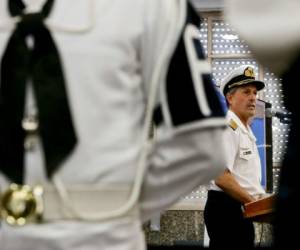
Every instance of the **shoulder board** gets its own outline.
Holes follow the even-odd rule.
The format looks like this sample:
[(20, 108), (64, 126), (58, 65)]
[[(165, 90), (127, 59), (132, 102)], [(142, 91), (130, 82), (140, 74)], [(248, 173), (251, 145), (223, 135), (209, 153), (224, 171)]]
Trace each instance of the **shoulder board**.
[(236, 130), (238, 127), (238, 125), (232, 118), (229, 123), (229, 126), (234, 130)]

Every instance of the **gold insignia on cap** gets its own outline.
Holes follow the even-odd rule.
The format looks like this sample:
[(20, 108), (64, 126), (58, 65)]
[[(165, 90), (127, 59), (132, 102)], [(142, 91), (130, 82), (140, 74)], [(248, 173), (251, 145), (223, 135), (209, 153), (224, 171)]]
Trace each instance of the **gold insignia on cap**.
[(252, 67), (248, 67), (244, 70), (244, 74), (245, 76), (255, 78), (254, 69)]
[(232, 118), (229, 123), (229, 126), (234, 130), (236, 130), (238, 127), (238, 125)]

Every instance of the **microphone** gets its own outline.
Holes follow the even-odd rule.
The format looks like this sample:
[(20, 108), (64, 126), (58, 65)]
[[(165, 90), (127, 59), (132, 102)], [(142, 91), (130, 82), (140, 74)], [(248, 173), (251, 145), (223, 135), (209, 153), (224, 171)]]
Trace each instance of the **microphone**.
[(280, 122), (288, 124), (291, 122), (291, 114), (290, 112), (286, 112), (270, 109), (272, 108), (266, 108), (265, 111), (265, 115), (267, 118), (271, 118), (274, 117), (279, 118)]

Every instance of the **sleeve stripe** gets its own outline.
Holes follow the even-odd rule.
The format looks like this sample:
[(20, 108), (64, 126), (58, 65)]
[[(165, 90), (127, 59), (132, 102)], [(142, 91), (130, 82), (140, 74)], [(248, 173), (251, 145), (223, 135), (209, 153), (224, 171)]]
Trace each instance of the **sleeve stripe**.
[(224, 113), (212, 81), (209, 76), (211, 72), (209, 63), (204, 57), (204, 55), (200, 41), (198, 37), (199, 32), (200, 18), (189, 4), (187, 11), (186, 23), (181, 34), (178, 44), (171, 59), (168, 70), (165, 89), (166, 95), (163, 103), (167, 106), (163, 108), (164, 115), (171, 118), (171, 125), (176, 127), (186, 125), (189, 123), (194, 123), (209, 118), (224, 117)]

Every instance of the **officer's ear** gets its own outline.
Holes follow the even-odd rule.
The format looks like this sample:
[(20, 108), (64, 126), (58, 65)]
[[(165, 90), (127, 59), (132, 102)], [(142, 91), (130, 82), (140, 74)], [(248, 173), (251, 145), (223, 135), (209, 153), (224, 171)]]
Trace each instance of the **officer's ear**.
[(232, 95), (230, 92), (226, 94), (225, 98), (227, 106), (228, 107), (230, 107), (232, 100)]
[(228, 107), (230, 107), (230, 105), (231, 105), (234, 94), (236, 92), (237, 88), (233, 88), (231, 89), (227, 92), (225, 97), (226, 101)]

